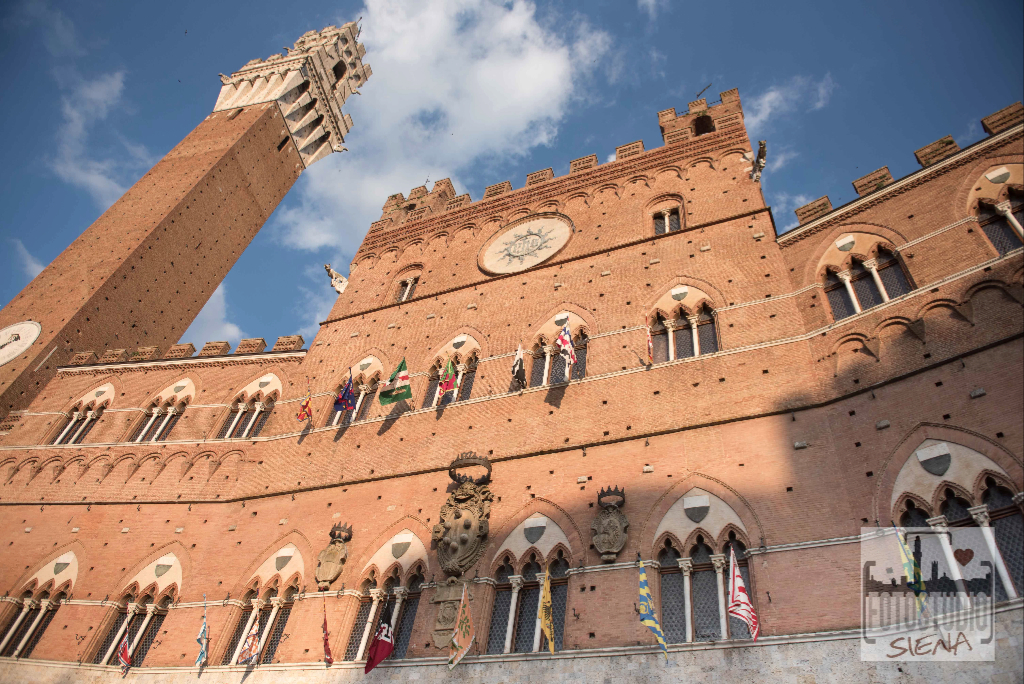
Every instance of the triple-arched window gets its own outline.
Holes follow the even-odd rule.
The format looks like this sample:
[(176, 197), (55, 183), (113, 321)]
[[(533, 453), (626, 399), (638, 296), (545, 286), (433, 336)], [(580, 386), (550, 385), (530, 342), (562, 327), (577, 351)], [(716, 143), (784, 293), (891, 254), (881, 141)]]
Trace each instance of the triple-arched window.
[(184, 413), (187, 406), (187, 401), (181, 401), (176, 404), (169, 402), (162, 405), (154, 404), (145, 412), (145, 416), (139, 422), (129, 441), (136, 443), (167, 441), (170, 437), (176, 425)]
[(66, 592), (62, 591), (51, 597), (51, 591), (42, 591), (33, 601), (32, 592), (26, 592), (18, 603), (23, 609), (15, 614), (0, 634), (0, 657), (29, 658), (56, 615), (63, 601), (67, 598)]
[(284, 636), (298, 588), (290, 584), (282, 593), (275, 587), (267, 588), (261, 595), (258, 586), (251, 588), (242, 598), (243, 607), (222, 658), (221, 665), (232, 665), (238, 663), (245, 641), (244, 637), (251, 631), (254, 624), (258, 622), (259, 643), (263, 645), (258, 655), (258, 664), (274, 663), (277, 650)]
[(99, 421), (107, 404), (102, 404), (98, 406), (90, 405), (77, 407), (68, 413), (62, 427), (55, 432), (51, 444), (55, 445), (68, 444), (79, 444), (84, 443), (87, 436)]
[[(376, 374), (367, 379), (360, 375), (353, 382), (353, 392), (355, 399), (354, 408), (338, 410), (332, 408), (328, 415), (325, 426), (344, 427), (354, 422), (367, 419), (370, 415), (379, 386), (380, 376)], [(338, 386), (334, 394), (335, 398), (343, 391), (344, 384)]]
[(120, 602), (117, 614), (94, 657), (93, 663), (103, 665), (118, 664), (117, 649), (127, 632), (131, 666), (136, 667), (145, 666), (146, 656), (159, 635), (169, 607), (173, 600), (173, 596), (163, 596), (158, 599), (150, 592), (136, 600), (129, 594)]
[[(1020, 227), (1024, 222), (1024, 202), (1018, 202), (1015, 206), (1008, 201), (997, 206), (985, 203), (979, 205), (977, 214), (979, 223), (986, 237), (1001, 256), (1022, 246)], [(1011, 214), (1017, 225), (1013, 226), (1010, 220)]]
[(464, 401), (471, 398), (478, 365), (477, 355), (473, 353), (463, 362), (459, 362), (459, 357), (454, 357), (453, 362), (455, 366), (456, 378), (454, 387), (444, 392), (440, 392), (440, 382), (447, 364), (447, 359), (438, 359), (431, 367), (429, 374), (427, 389), (424, 395), (422, 408), (442, 407), (455, 402)]
[(751, 588), (746, 549), (734, 532), (730, 532), (721, 554), (716, 554), (703, 535), (698, 535), (690, 549), (684, 555), (668, 538), (658, 556), (661, 578), (662, 627), (668, 644), (699, 641), (717, 641), (723, 639), (749, 639), (750, 634), (746, 624), (741, 620), (724, 615), (723, 608), (727, 603), (730, 579), (728, 565), (730, 551), (734, 549), (741, 576), (749, 593)]
[(241, 397), (233, 403), (231, 410), (222, 425), (217, 437), (219, 439), (240, 439), (257, 437), (261, 432), (273, 411), (277, 398), (275, 393), (264, 399), (254, 399), (247, 401)]
[(913, 289), (896, 255), (884, 249), (879, 251), (877, 258), (865, 260), (853, 259), (849, 268), (844, 271), (830, 269), (825, 273), (824, 290), (835, 320), (840, 320), (887, 302), (894, 298), (904, 295)]
[(653, 353), (653, 362), (657, 363), (715, 353), (720, 350), (717, 321), (717, 314), (705, 303), (692, 315), (688, 315), (684, 310), (680, 309), (677, 317), (670, 320), (658, 313), (651, 326)]
[(576, 358), (576, 364), (570, 364), (567, 356), (561, 353), (559, 348), (552, 344), (548, 346), (542, 338), (534, 346), (528, 356), (532, 359), (529, 374), (529, 387), (559, 384), (586, 377), (587, 356), (589, 343), (589, 338), (584, 330), (576, 330), (573, 339), (573, 348)]
[[(487, 653), (526, 653), (547, 649), (547, 636), (537, 632), (537, 615), (544, 577), (544, 571), (536, 555), (532, 552), (521, 568), (519, 576), (515, 574), (510, 557), (506, 556), (497, 570), (495, 578), (497, 583), (487, 642)], [(569, 563), (560, 549), (556, 558), (547, 566), (551, 579), (552, 619), (555, 635), (555, 650), (562, 650), (563, 645), (564, 623), (568, 592), (568, 577)]]

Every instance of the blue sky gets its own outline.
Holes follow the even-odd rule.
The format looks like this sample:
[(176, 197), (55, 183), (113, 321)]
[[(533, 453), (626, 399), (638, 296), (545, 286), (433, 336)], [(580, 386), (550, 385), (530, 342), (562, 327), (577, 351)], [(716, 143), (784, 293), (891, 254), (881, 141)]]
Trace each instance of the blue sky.
[(82, 2), (10, 2), (0, 11), (5, 143), (0, 148), (0, 302), (6, 303), (148, 169), (210, 112), (219, 90), (218, 72), (231, 73), (251, 59), (279, 52), (306, 31), (363, 17), (363, 37), (374, 75), (348, 109), (356, 122), (343, 154), (333, 154), (306, 171), (181, 340), (201, 346), (206, 340), (303, 334), (309, 343), (335, 299), (321, 265), (330, 261), (342, 273), (388, 195), (446, 177), (478, 200), (487, 185), (508, 179), (521, 188), (527, 173), (549, 167), (564, 175), (570, 160), (596, 152), (603, 164), (618, 146), (642, 138), (648, 149), (662, 145), (655, 113), (670, 106), (682, 110), (706, 85), (709, 100), (734, 87), (739, 89), (751, 138), (769, 141), (764, 191), (780, 229), (794, 225), (793, 208), (827, 193), (836, 207), (855, 197), (850, 181), (886, 164), (897, 178), (917, 169), (912, 151), (950, 133), (963, 147), (983, 137), (979, 119), (1023, 97), (1022, 2), (873, 2), (851, 3), (617, 1), (506, 3), (484, 0), (367, 0), (363, 2)]

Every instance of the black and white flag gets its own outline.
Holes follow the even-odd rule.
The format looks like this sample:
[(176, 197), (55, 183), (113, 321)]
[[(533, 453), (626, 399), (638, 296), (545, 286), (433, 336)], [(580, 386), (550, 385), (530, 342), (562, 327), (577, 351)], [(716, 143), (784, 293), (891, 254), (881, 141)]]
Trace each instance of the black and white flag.
[(517, 350), (512, 368), (513, 379), (518, 383), (520, 389), (526, 388), (526, 379), (523, 352), (520, 344), (517, 349)]

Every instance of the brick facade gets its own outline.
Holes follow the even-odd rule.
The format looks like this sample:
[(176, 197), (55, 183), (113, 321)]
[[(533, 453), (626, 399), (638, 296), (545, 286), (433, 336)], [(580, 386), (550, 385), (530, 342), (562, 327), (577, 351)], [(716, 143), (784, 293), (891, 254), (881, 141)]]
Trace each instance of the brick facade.
[[(140, 669), (191, 666), (204, 597), (208, 600), (211, 665), (220, 666), (248, 599), (297, 592), (274, 663), (297, 664), (321, 661), (321, 624), (326, 609), (334, 658), (343, 660), (366, 584), (421, 573), (424, 580), (406, 658), (437, 658), (431, 635), (438, 608), (429, 601), (442, 578), (430, 534), (451, 488), (447, 465), (467, 450), (491, 460), (493, 504), (485, 554), (470, 572), (479, 654), (486, 650), (501, 563), (508, 556), (518, 573), (531, 554), (547, 565), (560, 551), (569, 565), (562, 650), (650, 647), (654, 638), (635, 618), (637, 552), (647, 561), (656, 602), (663, 599), (658, 559), (667, 541), (686, 552), (700, 535), (715, 554), (723, 553), (730, 533), (749, 550), (750, 590), (767, 638), (855, 629), (859, 624), (859, 528), (899, 522), (907, 503), (895, 482), (925, 439), (955, 444), (980, 465), (975, 480), (948, 484), (977, 506), (995, 484), (1016, 495), (1024, 488), (1021, 246), (1001, 253), (988, 236), (995, 202), (1020, 207), (1024, 130), (1018, 122), (952, 155), (924, 154), (924, 168), (901, 180), (873, 173), (855, 201), (833, 210), (826, 199), (800, 214), (801, 227), (779, 238), (751, 169), (752, 152), (737, 91), (727, 91), (720, 104), (690, 103), (689, 113), (659, 112), (665, 147), (622, 146), (617, 162), (577, 159), (567, 177), (537, 171), (521, 189), (498, 183), (479, 201), (457, 198), (449, 181), (390, 196), (353, 260), (348, 286), (306, 350), (301, 338), (244, 341), (234, 354), (211, 342), (196, 357), (169, 332), (201, 306), (198, 293), (178, 293), (146, 338), (103, 338), (95, 318), (84, 328), (97, 355), (120, 340), (132, 357), (67, 357), (31, 401), (9, 415), (0, 443), (0, 585), (11, 599), (0, 604), (0, 630), (11, 623), (25, 599), (69, 595), (29, 658), (93, 662), (121, 604), (147, 594), (172, 601)], [(567, 216), (573, 233), (556, 255), (522, 272), (493, 276), (481, 266), (481, 253), (505, 226), (535, 214)], [(513, 353), (548, 346), (565, 315), (587, 339), (585, 377), (510, 390)], [(237, 202), (256, 202), (251, 221), (217, 246), (221, 266), (196, 288), (209, 294), (298, 173), (293, 165), (265, 176), (263, 195), (231, 190), (211, 197), (241, 217)], [(590, 542), (597, 492), (607, 485), (626, 489), (629, 539), (613, 564), (603, 564)], [(317, 558), (336, 522), (353, 525), (345, 569), (322, 596), (315, 589)], [(702, 353), (646, 362), (647, 329), (660, 315), (686, 344), (691, 316)], [(474, 377), (470, 396), (432, 406), (431, 367), (452, 354)], [(258, 109), (220, 125), (255, 138), (245, 154), (275, 157), (274, 110)], [(871, 307), (857, 273), (891, 255), (908, 288)], [(413, 400), (382, 408), (372, 393), (404, 357), (411, 372)], [(681, 498), (697, 487), (731, 523), (690, 524), (678, 516)], [(829, 274), (852, 274), (862, 311), (841, 318), (830, 305)], [(334, 420), (332, 401), (351, 372), (370, 400), (356, 418)], [(76, 577), (56, 586), (38, 573), (71, 551), (77, 564)], [(59, 259), (81, 259), (115, 244), (87, 233)], [(520, 525), (540, 514), (548, 540), (526, 544)], [(312, 421), (295, 420), (308, 376), (313, 386)], [(401, 534), (426, 555), (410, 560), (387, 545)], [(942, 511), (940, 487), (919, 497), (931, 516)], [(179, 580), (137, 584), (155, 564)], [(978, 193), (983, 175), (1003, 166), (1007, 177)], [(84, 300), (68, 303), (67, 318), (91, 313)], [(156, 213), (153, 197), (138, 196), (136, 212)], [(110, 269), (116, 274), (134, 259), (126, 251)], [(657, 224), (672, 214), (679, 220), (659, 234)], [(146, 262), (161, 269), (170, 254)]]

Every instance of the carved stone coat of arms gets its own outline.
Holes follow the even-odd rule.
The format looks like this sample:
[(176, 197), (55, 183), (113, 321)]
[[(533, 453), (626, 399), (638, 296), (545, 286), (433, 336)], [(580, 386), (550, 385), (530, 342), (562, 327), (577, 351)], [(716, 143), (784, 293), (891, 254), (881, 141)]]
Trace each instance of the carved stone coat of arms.
[[(447, 576), (459, 577), (476, 563), (483, 554), (489, 529), (489, 517), (493, 495), (487, 486), (490, 474), (490, 464), (486, 459), (462, 456), (451, 464), (449, 474), (458, 486), (441, 508), (440, 522), (433, 527), (432, 538), (436, 544), (439, 563)], [(473, 465), (487, 467), (487, 474), (474, 480), (468, 476), (458, 474), (457, 469)]]
[(601, 555), (602, 561), (613, 562), (626, 543), (629, 523), (627, 518), (620, 508), (624, 505), (625, 499), (624, 491), (617, 488), (609, 490), (602, 489), (597, 497), (601, 509), (592, 522), (592, 542), (595, 548)]
[(322, 591), (327, 590), (330, 586), (340, 575), (347, 560), (348, 553), (346, 543), (351, 540), (352, 530), (350, 526), (337, 524), (330, 531), (331, 542), (319, 553), (315, 576), (318, 588)]

